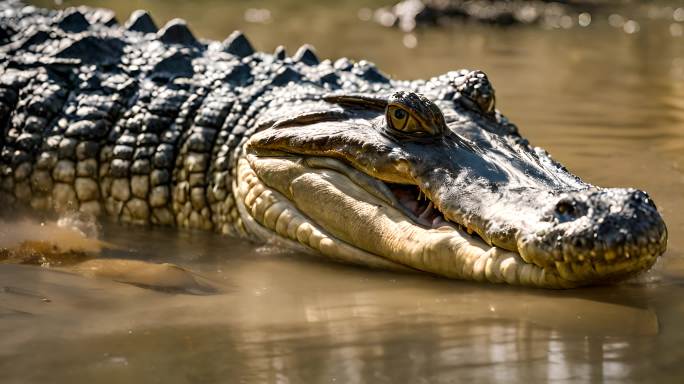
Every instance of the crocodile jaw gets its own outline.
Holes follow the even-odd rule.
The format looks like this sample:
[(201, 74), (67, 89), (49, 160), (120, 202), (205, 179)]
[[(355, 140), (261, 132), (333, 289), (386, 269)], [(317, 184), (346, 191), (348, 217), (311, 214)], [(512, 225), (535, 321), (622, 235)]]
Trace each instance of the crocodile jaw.
[(564, 279), (536, 265), (524, 261), (518, 253), (491, 246), (451, 225), (445, 224), (437, 228), (425, 228), (415, 223), (402, 212), (343, 173), (332, 169), (306, 167), (303, 157), (261, 157), (250, 155), (239, 160), (234, 188), (242, 219), (249, 232), (265, 241), (276, 241), (295, 249), (351, 263), (398, 270), (418, 270), (451, 278), (549, 288), (568, 288), (581, 284)]

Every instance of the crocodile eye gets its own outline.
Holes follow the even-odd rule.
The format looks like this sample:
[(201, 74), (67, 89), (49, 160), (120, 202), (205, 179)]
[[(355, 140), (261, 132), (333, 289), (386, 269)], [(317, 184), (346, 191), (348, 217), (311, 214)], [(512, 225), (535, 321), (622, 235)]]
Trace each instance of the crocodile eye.
[(409, 113), (400, 107), (396, 106), (389, 106), (387, 114), (388, 118), (387, 120), (390, 127), (396, 130), (409, 133), (414, 133), (420, 130), (419, 126), (413, 117), (411, 117)]
[(426, 98), (418, 94), (411, 92), (397, 92), (390, 97), (386, 110), (386, 121), (391, 133), (403, 133), (419, 137), (434, 136), (443, 132), (446, 130), (443, 116), (438, 107)]

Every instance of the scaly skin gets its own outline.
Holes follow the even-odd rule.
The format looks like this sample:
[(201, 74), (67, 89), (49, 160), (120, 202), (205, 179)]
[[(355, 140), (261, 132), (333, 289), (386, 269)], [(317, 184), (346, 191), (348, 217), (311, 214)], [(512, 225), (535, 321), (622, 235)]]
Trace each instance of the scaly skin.
[(370, 63), (344, 59), (320, 62), (310, 47), (303, 47), (291, 58), (280, 48), (273, 54), (255, 52), (244, 36), (236, 32), (221, 43), (197, 40), (181, 20), (172, 21), (158, 31), (148, 14), (136, 11), (124, 25), (118, 25), (110, 12), (83, 8), (60, 12), (37, 9), (12, 2), (0, 5), (0, 53), (3, 57), (0, 78), (0, 199), (7, 205), (27, 205), (39, 210), (107, 215), (121, 222), (202, 229), (269, 242), (316, 255), (381, 268), (427, 272), (454, 278), (554, 288), (568, 287), (619, 280), (648, 269), (666, 249), (667, 227), (646, 193), (632, 189), (600, 189), (578, 179), (539, 148), (532, 147), (495, 108), (494, 90), (483, 72), (460, 70), (424, 81), (391, 81)]

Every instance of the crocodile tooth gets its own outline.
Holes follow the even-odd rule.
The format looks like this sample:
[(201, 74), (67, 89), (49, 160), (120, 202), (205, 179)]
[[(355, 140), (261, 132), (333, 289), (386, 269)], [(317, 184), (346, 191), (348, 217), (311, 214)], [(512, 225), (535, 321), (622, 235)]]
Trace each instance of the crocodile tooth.
[(240, 31), (236, 30), (229, 35), (222, 43), (223, 51), (239, 57), (246, 57), (251, 55), (255, 52), (251, 44), (244, 34)]
[(315, 53), (315, 49), (310, 44), (305, 44), (300, 47), (297, 51), (293, 57), (294, 62), (301, 62), (308, 65), (317, 65), (321, 62)]
[(129, 18), (125, 24), (125, 28), (129, 30), (134, 31), (145, 33), (156, 33), (158, 29), (150, 14), (144, 10), (136, 10), (131, 13)]
[(432, 214), (433, 210), (433, 206), (432, 202), (429, 202), (429, 203), (423, 211), (423, 212), (418, 215), (420, 220), (427, 220), (430, 214)]

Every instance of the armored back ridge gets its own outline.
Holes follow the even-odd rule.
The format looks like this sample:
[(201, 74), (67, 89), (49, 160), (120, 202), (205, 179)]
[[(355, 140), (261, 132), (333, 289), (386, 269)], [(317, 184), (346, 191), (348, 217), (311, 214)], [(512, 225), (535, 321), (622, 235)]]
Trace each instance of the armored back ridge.
[(121, 26), (110, 11), (86, 8), (51, 11), (10, 2), (0, 4), (0, 54), (5, 57), (0, 66), (0, 147), (0, 198), (6, 206), (21, 205), (56, 212), (79, 211), (128, 223), (202, 229), (273, 242), (292, 249), (354, 263), (399, 270), (421, 270), (450, 277), (549, 287), (567, 287), (625, 278), (650, 267), (665, 249), (667, 237), (664, 223), (646, 193), (630, 189), (601, 189), (582, 182), (540, 149), (531, 146), (495, 107), (494, 89), (484, 73), (461, 69), (424, 81), (392, 81), (368, 61), (319, 60), (310, 46), (303, 46), (290, 58), (282, 48), (271, 54), (256, 51), (239, 31), (220, 42), (199, 40), (181, 19), (174, 19), (158, 30), (149, 14), (138, 10)]
[(237, 148), (253, 133), (256, 115), (268, 106), (304, 99), (318, 99), (328, 90), (358, 86), (369, 90), (388, 88), (388, 80), (368, 63), (337, 62), (337, 69), (328, 60), (320, 65), (311, 48), (303, 47), (293, 58), (255, 52), (243, 34), (236, 32), (221, 43), (198, 41), (182, 20), (172, 20), (158, 32), (147, 12), (135, 12), (123, 27), (117, 24), (111, 13), (81, 8), (62, 12), (42, 10), (11, 3), (4, 6), (12, 16), (3, 18), (4, 43), (1, 53), (9, 57), (2, 69), (2, 127), (3, 198), (29, 204), (37, 209), (62, 211), (77, 210), (95, 214), (105, 213), (126, 222), (168, 225), (216, 230), (236, 234), (238, 219), (230, 189)]

